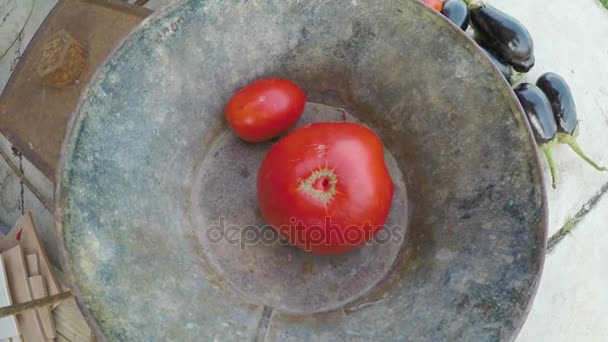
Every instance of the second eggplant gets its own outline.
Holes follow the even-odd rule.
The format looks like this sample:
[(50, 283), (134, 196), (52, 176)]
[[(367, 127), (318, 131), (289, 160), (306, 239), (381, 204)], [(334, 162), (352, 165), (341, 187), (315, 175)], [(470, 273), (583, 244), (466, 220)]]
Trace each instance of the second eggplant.
[(559, 143), (566, 144), (584, 160), (597, 170), (602, 171), (608, 171), (606, 168), (599, 165), (585, 154), (577, 143), (576, 139), (579, 130), (577, 113), (575, 103), (570, 88), (564, 79), (560, 75), (550, 72), (541, 75), (536, 84), (545, 94), (550, 102), (557, 126), (557, 140)]
[(547, 97), (539, 87), (529, 83), (523, 83), (513, 89), (524, 110), (530, 124), (535, 140), (545, 155), (549, 166), (552, 178), (552, 187), (556, 189), (557, 178), (557, 174), (554, 160), (552, 155), (551, 146), (554, 142), (557, 134), (557, 126), (549, 99)]
[(497, 57), (493, 55), (493, 53), (482, 47), (481, 49), (483, 50), (486, 55), (491, 61), (499, 70), (506, 80), (511, 84), (513, 83), (513, 71), (512, 67), (508, 64), (502, 61)]
[(520, 102), (527, 116), (536, 141), (539, 145), (551, 142), (556, 138), (557, 130), (557, 126), (549, 99), (547, 97), (539, 87), (529, 83), (522, 83), (515, 88), (514, 91)]
[(578, 126), (578, 118), (575, 103), (570, 89), (565, 80), (557, 74), (552, 72), (548, 72), (540, 76), (536, 83), (536, 84), (545, 94), (549, 100), (558, 125), (558, 131), (568, 134), (573, 134)]
[(468, 1), (469, 5), (471, 26), (475, 29), (476, 39), (480, 45), (495, 53), (497, 57), (501, 58), (511, 64), (516, 71), (523, 72), (529, 71), (535, 64), (533, 39), (527, 30), (518, 20), (490, 5), (486, 4), (479, 4), (473, 1)]

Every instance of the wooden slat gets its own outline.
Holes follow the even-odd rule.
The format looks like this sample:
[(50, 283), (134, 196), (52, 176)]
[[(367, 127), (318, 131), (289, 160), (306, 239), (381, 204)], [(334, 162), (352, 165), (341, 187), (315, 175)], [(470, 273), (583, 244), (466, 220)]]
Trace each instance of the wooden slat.
[(61, 335), (65, 338), (71, 341), (91, 341), (91, 332), (74, 299), (70, 299), (63, 302), (56, 308), (53, 311), (53, 316), (55, 320), (55, 325), (57, 333)]
[[(17, 336), (20, 334), (15, 315), (8, 317), (0, 318), (0, 340), (8, 339), (13, 336)], [(7, 277), (4, 266), (4, 262), (1, 253), (0, 256), (0, 307), (5, 306), (11, 305), (12, 301), (10, 293), (8, 284)]]
[[(72, 336), (72, 332), (76, 331), (78, 335), (91, 335), (90, 328), (80, 313), (80, 318), (69, 322), (56, 322), (57, 341), (69, 341), (66, 337), (62, 335), (63, 330), (67, 330), (65, 332), (68, 336)], [(53, 272), (56, 276), (61, 287), (65, 290), (69, 289), (66, 285), (63, 272), (53, 266)], [(80, 312), (74, 300), (73, 299), (61, 304), (71, 306), (70, 310), (78, 310), (73, 314), (79, 314)], [(54, 313), (55, 320), (62, 319), (69, 319), (70, 315), (59, 315)], [(92, 342), (96, 341), (92, 334), (90, 341)], [(61, 328), (57, 328), (58, 325)]]
[[(25, 260), (21, 246), (17, 245), (11, 249), (2, 253), (4, 264), (8, 279), (9, 289), (11, 293), (13, 304), (24, 303), (32, 300), (26, 268), (25, 264)], [(37, 312), (34, 310), (30, 310), (17, 315), (17, 320), (24, 340), (29, 341), (42, 341), (45, 339)]]
[(26, 263), (29, 277), (30, 276), (36, 276), (40, 275), (39, 264), (38, 255), (36, 254), (30, 254), (26, 255)]
[(51, 295), (38, 299), (28, 301), (20, 303), (13, 304), (7, 307), (0, 307), (0, 317), (8, 317), (8, 316), (20, 314), (27, 311), (41, 307), (48, 306), (55, 304), (59, 305), (63, 301), (74, 298), (70, 291), (66, 291), (56, 295)]
[[(70, 299), (59, 304), (52, 312), (55, 324), (55, 329), (57, 336), (55, 341), (62, 342), (95, 341), (86, 322), (79, 309), (74, 299)], [(57, 285), (58, 290), (69, 290), (64, 280), (63, 272), (59, 269), (48, 263), (50, 273), (52, 273)], [(4, 249), (18, 244), (15, 240), (16, 232), (15, 227), (9, 234), (9, 240), (0, 240), (0, 252)], [(28, 231), (26, 235), (30, 241), (30, 232)], [(42, 268), (40, 264), (41, 260), (39, 260), (39, 266)], [(23, 218), (20, 222), (22, 224)], [(0, 239), (2, 235), (0, 232)]]
[(56, 342), (77, 342), (75, 341), (71, 341), (62, 335), (58, 333), (57, 335)]
[[(52, 339), (56, 337), (54, 322), (50, 306), (39, 308), (37, 309), (43, 329), (44, 334), (47, 338)], [(41, 275), (36, 275), (38, 276), (29, 277), (29, 281), (34, 299), (46, 297), (48, 293), (44, 279)]]
[(47, 282), (47, 286), (49, 295), (54, 295), (60, 292), (59, 286), (51, 270), (50, 263), (44, 251), (39, 237), (37, 233), (31, 213), (29, 212), (22, 217), (8, 234), (8, 235), (0, 240), (0, 252), (6, 251), (15, 246), (20, 245), (25, 254), (38, 254), (40, 276), (43, 275)]

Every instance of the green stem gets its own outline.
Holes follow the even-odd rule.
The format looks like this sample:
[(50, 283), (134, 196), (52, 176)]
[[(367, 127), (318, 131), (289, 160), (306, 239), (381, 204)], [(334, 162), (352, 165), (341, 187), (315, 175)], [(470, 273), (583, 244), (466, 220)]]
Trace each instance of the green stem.
[(510, 81), (511, 84), (515, 84), (519, 82), (526, 74), (527, 73), (522, 73), (515, 71), (514, 71)]
[(560, 132), (558, 135), (558, 143), (566, 144), (584, 160), (598, 171), (608, 171), (606, 168), (599, 165), (588, 157), (582, 150), (576, 141), (576, 139), (574, 136)]
[(553, 158), (551, 149), (551, 145), (549, 142), (548, 144), (544, 144), (540, 146), (540, 147), (544, 154), (547, 160), (549, 167), (552, 179), (552, 188), (556, 190), (557, 178), (557, 172), (555, 166), (555, 162)]
[(483, 0), (463, 0), (469, 9), (469, 10), (473, 10), (483, 6), (484, 4)]
[(577, 121), (577, 125), (572, 134), (571, 134), (575, 139), (578, 138), (580, 131), (580, 124), (579, 126)]

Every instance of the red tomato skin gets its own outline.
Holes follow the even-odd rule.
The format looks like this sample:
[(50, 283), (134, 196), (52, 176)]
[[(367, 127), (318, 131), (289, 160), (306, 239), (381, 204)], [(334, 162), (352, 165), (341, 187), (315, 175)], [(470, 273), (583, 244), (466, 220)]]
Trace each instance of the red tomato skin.
[(441, 11), (443, 7), (443, 0), (423, 0), (423, 2), (429, 6), (437, 11)]
[(286, 79), (268, 78), (253, 82), (241, 89), (231, 98), (226, 106), (225, 113), (227, 120), (237, 135), (242, 139), (249, 142), (263, 142), (279, 136), (295, 125), (303, 113), (306, 101), (306, 95), (296, 84)]
[[(289, 134), (272, 147), (263, 161), (258, 174), (258, 199), (262, 215), (281, 235), (293, 245), (316, 254), (328, 255), (346, 252), (353, 249), (371, 239), (384, 225), (390, 210), (394, 190), (394, 186), (384, 160), (384, 154), (382, 142), (372, 130), (362, 125), (351, 123), (326, 122), (309, 124)], [(330, 191), (336, 191), (328, 202), (324, 202), (302, 189), (304, 183), (318, 170), (334, 174), (337, 181), (333, 188), (329, 185)], [(333, 177), (321, 177), (315, 184), (319, 189), (323, 189), (323, 180)]]

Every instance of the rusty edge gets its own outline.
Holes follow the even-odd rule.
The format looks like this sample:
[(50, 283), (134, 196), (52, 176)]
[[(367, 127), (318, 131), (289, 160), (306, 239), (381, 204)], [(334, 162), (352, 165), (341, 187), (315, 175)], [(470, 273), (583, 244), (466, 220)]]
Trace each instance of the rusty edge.
[(109, 8), (117, 11), (126, 13), (133, 14), (142, 18), (148, 17), (153, 11), (140, 5), (130, 4), (129, 3), (117, 0), (87, 0), (84, 2), (90, 3), (97, 6)]
[[(20, 59), (12, 73), (4, 89), (5, 89), (0, 96), (0, 115), (3, 115), (2, 111), (5, 109), (1, 102), (6, 93), (6, 89), (10, 88), (16, 82), (16, 78), (14, 75), (19, 74), (24, 67), (24, 63), (20, 60), (24, 56), (29, 55), (31, 49), (40, 43), (42, 32), (41, 28), (48, 24), (48, 22), (53, 15), (58, 9), (60, 4), (58, 2), (49, 12), (49, 13), (44, 19), (19, 58)], [(20, 153), (34, 165), (49, 179), (53, 179), (54, 176), (53, 171), (53, 167), (47, 163), (35, 153), (29, 149), (25, 149), (25, 151), (19, 150)], [(27, 146), (26, 142), (21, 139), (17, 134), (13, 134), (8, 130), (3, 130), (2, 132), (12, 146)]]
[[(145, 18), (149, 16), (153, 11), (144, 7), (129, 4), (116, 0), (85, 0), (86, 2), (96, 6), (106, 7), (120, 12), (132, 14), (138, 17)], [(54, 167), (41, 158), (30, 149), (18, 150), (50, 180), (54, 179), (54, 174), (58, 168), (58, 164)], [(39, 44), (42, 38), (43, 31), (39, 28), (45, 27), (56, 11), (61, 7), (59, 3), (53, 7), (49, 13), (44, 19), (36, 32), (33, 36), (21, 55), (21, 57), (29, 55), (30, 50), (35, 46)], [(26, 142), (17, 135), (7, 130), (2, 132), (12, 145), (17, 146), (27, 146)], [(19, 74), (24, 67), (24, 63), (19, 62), (11, 74)], [(6, 89), (13, 85), (17, 78), (11, 76), (4, 89)], [(1, 101), (4, 94), (4, 91), (0, 96)], [(2, 109), (0, 101), (0, 109)], [(109, 56), (113, 54), (112, 52)], [(103, 63), (105, 64), (105, 59)]]
[[(171, 0), (171, 3), (160, 10), (147, 17), (132, 29), (116, 46), (100, 65), (82, 92), (77, 106), (70, 117), (61, 147), (60, 154), (55, 175), (54, 204), (55, 235), (59, 248), (59, 254), (62, 268), (67, 282), (84, 317), (98, 341), (109, 341), (103, 333), (99, 324), (82, 299), (82, 294), (76, 282), (74, 274), (68, 262), (68, 257), (65, 245), (63, 231), (62, 195), (63, 175), (66, 159), (69, 153), (69, 145), (75, 124), (79, 117), (80, 109), (90, 90), (103, 68), (123, 47), (127, 41), (150, 22), (171, 12), (187, 0)], [(542, 190), (542, 209), (537, 228), (537, 245), (542, 247), (536, 251), (534, 263), (537, 272), (533, 280), (532, 289), (523, 314), (515, 329), (512, 340), (517, 337), (531, 309), (534, 298), (537, 292), (544, 264), (546, 251), (548, 224), (548, 200), (545, 179), (540, 166), (540, 158), (529, 122), (526, 118), (524, 111), (509, 83), (501, 75), (500, 71), (491, 61), (473, 39), (448, 19), (429, 7), (416, 1), (419, 5), (435, 15), (456, 32), (456, 37), (464, 41), (463, 45), (476, 55), (486, 66), (494, 70), (506, 98), (510, 98), (510, 107), (517, 119), (523, 123), (528, 137), (528, 141), (534, 152), (533, 165)], [(113, 1), (103, 0), (87, 0), (96, 3), (104, 3), (114, 7)]]

